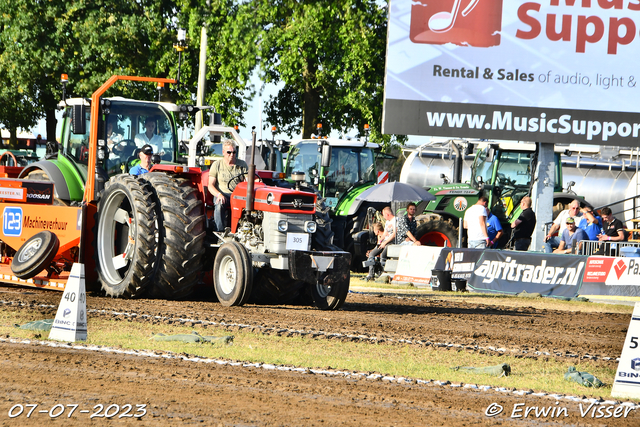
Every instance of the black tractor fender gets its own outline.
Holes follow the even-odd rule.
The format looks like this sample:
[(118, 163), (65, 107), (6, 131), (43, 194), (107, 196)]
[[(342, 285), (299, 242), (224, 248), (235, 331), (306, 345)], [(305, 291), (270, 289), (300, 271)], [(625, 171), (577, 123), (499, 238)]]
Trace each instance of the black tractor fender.
[(52, 162), (47, 160), (42, 160), (25, 167), (18, 177), (23, 180), (30, 172), (37, 170), (43, 170), (54, 184), (54, 192), (55, 198), (63, 200), (70, 200), (70, 192), (65, 178), (58, 166)]

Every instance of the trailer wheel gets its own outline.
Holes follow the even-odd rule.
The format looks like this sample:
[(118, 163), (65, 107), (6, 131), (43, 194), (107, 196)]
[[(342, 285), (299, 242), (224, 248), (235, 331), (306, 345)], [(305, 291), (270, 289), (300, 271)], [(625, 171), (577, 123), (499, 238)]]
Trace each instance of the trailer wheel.
[(324, 284), (316, 284), (311, 287), (312, 298), (316, 307), (322, 310), (337, 310), (341, 308), (346, 300), (349, 290), (349, 279), (348, 276), (346, 280), (338, 280), (330, 285)]
[(35, 276), (51, 264), (59, 248), (59, 240), (57, 236), (49, 231), (45, 230), (38, 233), (27, 240), (19, 249), (12, 260), (11, 267), (12, 272), (20, 279), (29, 279)]
[(458, 243), (458, 235), (457, 230), (450, 222), (440, 218), (432, 219), (429, 217), (421, 220), (417, 217), (418, 225), (415, 237), (420, 241), (422, 245), (428, 246), (449, 247), (456, 247)]
[(198, 197), (198, 190), (192, 182), (183, 178), (177, 178), (162, 172), (152, 172), (141, 175), (139, 178), (150, 183), (158, 203), (156, 207), (158, 222), (158, 260), (154, 274), (154, 282), (149, 291), (150, 296), (156, 298), (164, 298), (174, 300), (186, 298), (191, 295), (203, 274), (204, 270), (202, 262), (204, 252), (205, 226), (206, 222), (203, 204)]
[(157, 245), (156, 236), (156, 219), (155, 206), (150, 187), (147, 183), (129, 175), (124, 174), (115, 176), (108, 181), (97, 210), (97, 218), (94, 236), (96, 268), (102, 288), (108, 296), (119, 297), (136, 297), (141, 295), (151, 282), (153, 275), (153, 267), (156, 260)]
[(214, 264), (214, 281), (215, 291), (220, 303), (225, 306), (239, 306), (244, 304), (248, 299), (251, 293), (253, 281), (253, 270), (248, 251), (241, 245), (235, 242), (229, 242), (222, 245), (217, 252)]

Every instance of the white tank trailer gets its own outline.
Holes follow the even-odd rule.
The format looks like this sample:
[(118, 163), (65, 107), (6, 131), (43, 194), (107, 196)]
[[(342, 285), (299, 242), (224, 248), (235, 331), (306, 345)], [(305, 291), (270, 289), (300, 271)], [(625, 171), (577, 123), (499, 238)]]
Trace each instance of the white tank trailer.
[[(576, 150), (568, 147), (555, 147), (561, 154), (563, 184), (563, 190), (570, 190), (583, 197), (596, 208), (640, 195), (640, 177), (638, 173), (638, 149), (633, 150), (609, 147), (602, 152), (597, 148)], [(459, 180), (455, 178), (454, 163), (457, 154), (450, 141), (444, 141), (426, 144), (409, 153), (400, 174), (400, 182), (413, 184), (425, 188), (449, 182), (469, 182), (474, 155), (473, 150), (473, 141), (453, 140), (463, 158)], [(640, 216), (640, 210), (633, 212), (633, 200), (611, 206), (614, 214), (626, 211), (616, 216), (627, 221)]]

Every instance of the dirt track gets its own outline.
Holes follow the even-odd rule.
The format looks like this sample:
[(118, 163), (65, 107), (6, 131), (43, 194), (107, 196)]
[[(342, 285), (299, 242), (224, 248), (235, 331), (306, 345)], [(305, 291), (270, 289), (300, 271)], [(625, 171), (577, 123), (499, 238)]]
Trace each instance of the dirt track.
[[(523, 402), (528, 406), (556, 406), (553, 399), (443, 387), (430, 384), (404, 384), (277, 371), (110, 354), (97, 358), (89, 351), (5, 343), (0, 344), (3, 359), (0, 380), (5, 392), (5, 401), (0, 408), (0, 419), (8, 425), (25, 425), (26, 414), (9, 420), (8, 411), (15, 404), (36, 403), (46, 410), (58, 403), (81, 405), (77, 408), (92, 410), (95, 404), (146, 404), (148, 413), (139, 422), (148, 425), (172, 425), (183, 423), (219, 425), (491, 425), (516, 421), (509, 418), (514, 404)], [(545, 353), (552, 359), (592, 357), (612, 364), (619, 355), (629, 322), (630, 315), (571, 312), (470, 304), (463, 301), (443, 301), (436, 298), (396, 298), (387, 296), (351, 294), (342, 311), (325, 312), (298, 306), (247, 306), (240, 308), (226, 308), (209, 301), (172, 302), (151, 300), (115, 300), (90, 296), (86, 304), (91, 316), (124, 316), (113, 312), (137, 314), (137, 322), (160, 322), (178, 318), (223, 323), (231, 329), (245, 327), (265, 333), (303, 334), (311, 338), (333, 333), (333, 339), (410, 341), (423, 346), (447, 344), (461, 345), (469, 351), (492, 351), (500, 348), (534, 358)], [(54, 315), (60, 297), (59, 293), (0, 287), (2, 310), (36, 310)], [(600, 420), (581, 417), (578, 403), (562, 401), (558, 406), (567, 407), (568, 417), (538, 419), (530, 416), (526, 421), (538, 424), (546, 422), (591, 425), (639, 425), (640, 410), (631, 411), (628, 418)], [(487, 417), (484, 412), (493, 402), (504, 406), (504, 413), (494, 418)], [(65, 424), (85, 425), (90, 414), (75, 413)], [(30, 421), (44, 422), (50, 415), (33, 412)], [(133, 422), (133, 418), (123, 418), (112, 422)]]

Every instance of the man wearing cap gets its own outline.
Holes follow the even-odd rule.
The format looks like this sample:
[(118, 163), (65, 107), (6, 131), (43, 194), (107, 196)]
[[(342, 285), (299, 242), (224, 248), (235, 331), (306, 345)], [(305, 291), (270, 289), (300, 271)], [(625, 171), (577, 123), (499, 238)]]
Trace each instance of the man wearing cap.
[(156, 122), (154, 117), (147, 117), (145, 121), (145, 132), (140, 133), (135, 136), (135, 144), (139, 147), (145, 144), (151, 145), (153, 150), (157, 154), (162, 155), (164, 154), (162, 137), (161, 139), (160, 135), (155, 134), (156, 126)]
[(145, 144), (142, 148), (139, 153), (140, 163), (132, 167), (129, 171), (130, 175), (138, 176), (143, 174), (148, 173), (151, 168), (151, 161), (153, 153), (153, 149), (150, 144)]
[(568, 254), (574, 252), (578, 247), (579, 242), (583, 240), (589, 240), (588, 236), (584, 230), (580, 228), (577, 228), (574, 218), (569, 216), (565, 221), (566, 227), (562, 234), (562, 238), (557, 249), (552, 252), (555, 253)]

